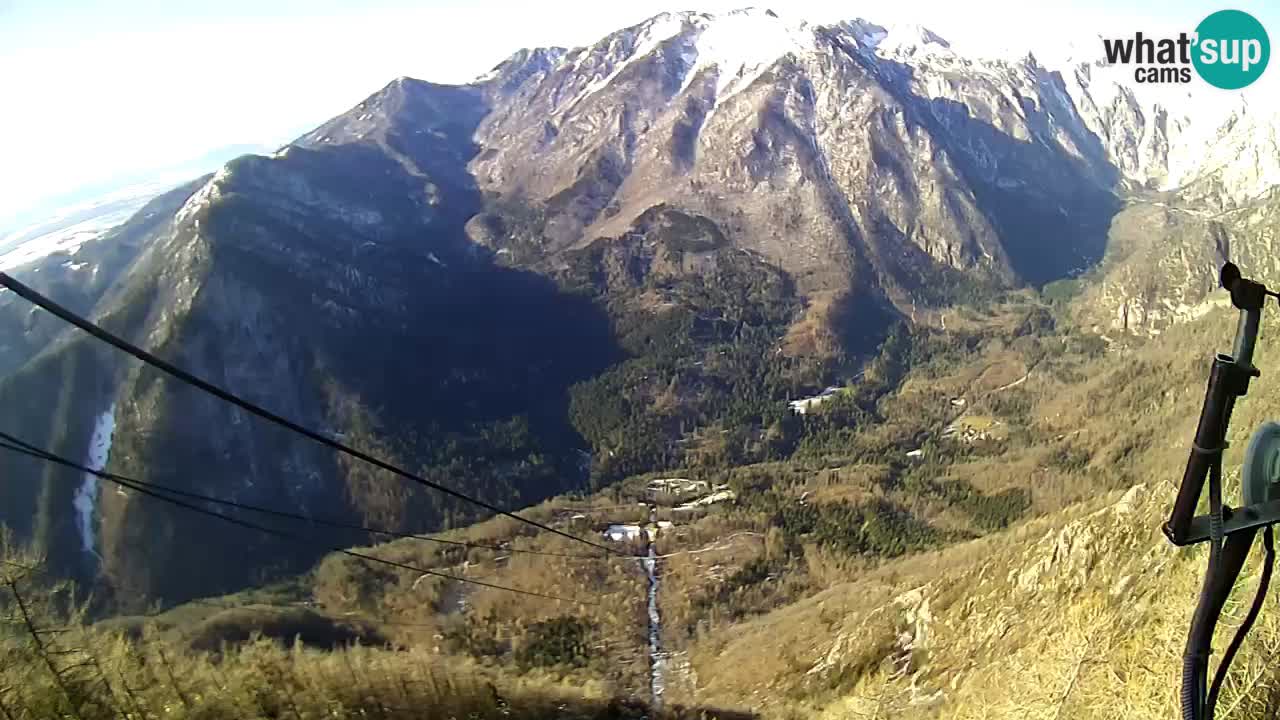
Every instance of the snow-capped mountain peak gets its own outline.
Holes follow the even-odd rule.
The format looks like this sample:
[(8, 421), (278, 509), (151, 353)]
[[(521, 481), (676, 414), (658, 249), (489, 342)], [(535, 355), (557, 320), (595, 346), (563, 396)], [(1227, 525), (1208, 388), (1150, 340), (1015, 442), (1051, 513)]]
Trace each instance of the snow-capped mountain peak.
[(750, 85), (765, 68), (789, 53), (802, 54), (814, 51), (817, 45), (813, 27), (806, 23), (785, 20), (772, 10), (760, 8), (745, 8), (725, 13), (715, 14), (693, 12), (663, 13), (635, 26), (610, 35), (592, 46), (572, 53), (566, 60), (569, 72), (587, 75), (591, 80), (562, 107), (572, 107), (584, 98), (606, 87), (635, 63), (649, 57), (671, 43), (678, 47), (682, 75), (681, 92), (706, 70), (716, 73), (716, 98), (725, 98)]
[(812, 28), (806, 23), (794, 23), (781, 19), (774, 11), (751, 8), (717, 16), (701, 15), (694, 20), (695, 34), (684, 50), (684, 57), (687, 63), (682, 88), (687, 86), (703, 71), (710, 70), (716, 73), (716, 97), (719, 101), (748, 86), (770, 65), (789, 53), (800, 55), (816, 50), (817, 44)]
[(951, 46), (949, 42), (928, 28), (918, 24), (901, 24), (881, 25), (860, 18), (839, 23), (835, 27), (852, 36), (860, 47), (886, 57), (895, 56), (908, 56), (951, 53)]

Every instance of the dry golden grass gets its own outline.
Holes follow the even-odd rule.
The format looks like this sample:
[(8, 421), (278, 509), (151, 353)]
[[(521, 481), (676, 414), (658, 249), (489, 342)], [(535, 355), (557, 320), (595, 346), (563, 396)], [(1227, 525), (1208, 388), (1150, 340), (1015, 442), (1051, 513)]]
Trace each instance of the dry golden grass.
[[(575, 672), (596, 678), (621, 694), (640, 694), (645, 686), (645, 595), (648, 582), (638, 562), (625, 558), (603, 558), (603, 552), (581, 557), (559, 557), (474, 549), (447, 557), (429, 544), (406, 539), (362, 550), (369, 554), (407, 565), (562, 599), (535, 597), (394, 569), (386, 571), (352, 557), (329, 556), (316, 571), (315, 596), (326, 612), (378, 618), (395, 623), (422, 624), (422, 628), (386, 627), (386, 635), (409, 646), (424, 642), (443, 651), (474, 656), (480, 661), (505, 664), (522, 644), (526, 630), (535, 623), (565, 616), (583, 619), (592, 625), (592, 661)], [(584, 554), (584, 547), (561, 538), (516, 536), (511, 547), (576, 555)], [(468, 542), (505, 540), (490, 527), (468, 533)]]
[[(5, 537), (0, 540), (0, 718), (16, 720), (57, 717), (78, 720), (177, 718), (201, 719), (280, 718), (307, 720), (314, 718), (427, 718), (480, 720), (506, 718), (615, 719), (744, 717), (709, 709), (673, 707), (659, 711), (617, 689), (611, 681), (566, 668), (523, 668), (519, 672), (444, 652), (427, 641), (371, 646), (344, 643), (325, 649), (252, 635), (247, 640), (228, 633), (227, 642), (212, 648), (192, 647), (189, 629), (171, 625), (177, 611), (121, 629), (120, 623), (89, 626), (69, 602), (67, 585), (48, 585), (36, 555), (16, 551)], [(251, 628), (260, 609), (274, 621), (293, 615), (318, 613), (253, 606), (214, 613), (211, 620)]]
[(1028, 368), (1021, 360), (1013, 358), (1007, 358), (994, 362), (982, 369), (979, 375), (973, 379), (969, 392), (973, 396), (979, 396), (996, 391), (1000, 388), (1008, 386), (1018, 381), (1028, 372)]
[[(699, 635), (689, 650), (689, 683), (681, 687), (682, 698), (759, 709), (769, 716), (844, 718), (1165, 718), (1175, 716), (1182, 647), (1204, 566), (1205, 549), (1176, 550), (1158, 532), (1185, 464), (1212, 351), (1228, 347), (1232, 318), (1221, 312), (1145, 345), (1116, 350), (1084, 366), (1077, 381), (1037, 372), (1024, 384), (1034, 402), (1027, 429), (1031, 443), (1004, 455), (973, 458), (949, 465), (947, 475), (989, 492), (1020, 484), (1031, 488), (1036, 517), (983, 539), (851, 571), (846, 580), (789, 606)], [(1280, 703), (1280, 670), (1273, 661), (1280, 644), (1280, 617), (1270, 604), (1234, 667), (1217, 716), (1224, 718), (1266, 718)], [(1280, 373), (1280, 334), (1268, 335), (1265, 327), (1256, 359), (1264, 374), (1236, 412), (1226, 461), (1229, 497), (1245, 440), (1259, 421), (1280, 415), (1280, 396), (1266, 382)], [(1252, 597), (1258, 560), (1238, 588), (1215, 645), (1221, 650)], [(1083, 468), (1069, 471), (1048, 466), (1053, 451), (1066, 442), (1088, 452)]]
[(831, 329), (834, 325), (833, 310), (841, 298), (838, 294), (830, 292), (818, 292), (809, 297), (801, 319), (789, 328), (781, 344), (785, 355), (792, 357), (833, 357), (839, 351), (839, 339)]

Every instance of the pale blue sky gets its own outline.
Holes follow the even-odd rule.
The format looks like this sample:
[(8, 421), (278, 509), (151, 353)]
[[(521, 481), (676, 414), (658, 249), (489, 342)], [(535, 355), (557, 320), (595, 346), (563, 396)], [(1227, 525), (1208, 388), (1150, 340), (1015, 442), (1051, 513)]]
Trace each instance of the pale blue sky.
[[(491, 2), (372, 0), (351, 3), (334, 0), (114, 0), (0, 0), (0, 218), (53, 194), (122, 174), (181, 162), (218, 146), (243, 143), (272, 145), (349, 107), (396, 76), (407, 75), (440, 82), (465, 82), (520, 47), (553, 44), (571, 46), (590, 43), (606, 33), (665, 10), (728, 10), (748, 2), (681, 3), (677, 0)], [(1134, 2), (1099, 0), (1067, 4), (1014, 1), (894, 0), (886, 2), (833, 2), (829, 0), (792, 0), (772, 6), (782, 16), (821, 22), (858, 17), (882, 23), (917, 22), (964, 47), (998, 46), (1035, 49), (1097, 34), (1190, 30), (1208, 13), (1228, 6), (1249, 10), (1269, 28), (1280, 28), (1280, 14), (1256, 0), (1223, 5), (1206, 2)]]

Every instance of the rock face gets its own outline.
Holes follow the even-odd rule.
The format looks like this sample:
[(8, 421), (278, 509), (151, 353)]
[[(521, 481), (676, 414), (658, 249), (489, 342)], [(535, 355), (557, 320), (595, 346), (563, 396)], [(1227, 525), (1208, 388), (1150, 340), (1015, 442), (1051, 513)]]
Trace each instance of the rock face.
[(875, 284), (892, 294), (915, 290), (936, 267), (973, 271), (1001, 281), (1052, 279), (1099, 257), (1118, 177), (1100, 143), (1078, 116), (1057, 75), (1028, 60), (975, 63), (958, 56), (927, 30), (908, 43), (882, 28), (862, 22), (826, 27), (793, 24), (765, 11), (744, 11), (723, 16), (688, 13), (662, 15), (564, 55), (557, 65), (526, 74), (524, 82), (495, 92), (495, 109), (481, 124), (476, 138), (486, 148), (471, 165), (479, 186), (494, 201), (490, 214), (473, 222), (479, 242), (493, 242), (483, 228), (497, 224), (507, 203), (527, 210), (536, 220), (505, 232), (507, 245), (527, 244), (539, 256), (621, 233), (647, 208), (664, 202), (715, 220), (734, 244), (759, 253), (792, 275), (806, 293)]
[(1229, 303), (1226, 295), (1217, 291), (1220, 265), (1229, 260), (1238, 264), (1251, 276), (1269, 283), (1280, 281), (1275, 224), (1280, 206), (1273, 190), (1245, 204), (1223, 212), (1208, 211), (1181, 195), (1132, 203), (1114, 218), (1105, 258), (1084, 278), (1077, 282), (1082, 293), (1074, 308), (1082, 324), (1104, 334), (1115, 336), (1123, 334), (1157, 335), (1173, 324), (1201, 317), (1214, 306)]
[[(1213, 284), (1207, 271), (1226, 256), (1251, 263), (1250, 274), (1275, 273), (1269, 187), (1278, 175), (1272, 119), (1242, 103), (1206, 120), (1186, 105), (1155, 104), (1087, 62), (1050, 70), (1030, 55), (1012, 59), (967, 58), (924, 28), (886, 28), (862, 20), (818, 27), (751, 9), (727, 14), (668, 13), (611, 34), (590, 47), (523, 49), (469, 86), (444, 86), (402, 78), (272, 156), (242, 156), (214, 175), (161, 197), (116, 231), (84, 250), (93, 280), (85, 285), (54, 257), (22, 276), (169, 360), (283, 414), (511, 507), (584, 484), (579, 458), (588, 438), (597, 457), (623, 458), (631, 438), (601, 412), (590, 429), (570, 426), (569, 388), (617, 362), (620, 333), (636, 355), (674, 306), (703, 339), (664, 361), (683, 381), (638, 370), (629, 405), (674, 407), (731, 383), (679, 363), (722, 354), (712, 341), (785, 357), (865, 352), (908, 309), (965, 300), (1002, 287), (1059, 281), (1095, 268), (1075, 311), (1098, 329), (1149, 332), (1195, 313)], [(466, 511), (323, 452), (98, 348), (4, 294), (0, 297), (0, 399), (13, 409), (5, 427), (72, 457), (82, 456), (97, 412), (118, 407), (111, 469), (200, 491), (421, 531), (472, 517)], [(107, 493), (98, 507), (102, 562), (78, 554), (74, 527), (54, 520), (71, 502), (53, 471), (6, 457), (0, 467), (32, 482), (6, 486), (0, 519), (41, 540), (69, 565), (103, 571), (121, 597), (181, 596), (235, 587), (263, 567), (306, 563), (312, 556), (280, 557), (249, 537), (161, 513), (126, 495)], [(191, 562), (190, 527), (216, 539), (201, 547), (226, 574), (213, 576)], [(615, 473), (643, 471), (635, 457), (616, 460)], [(763, 353), (732, 365), (766, 368)]]
[(1076, 309), (1086, 326), (1107, 334), (1157, 334), (1173, 323), (1194, 319), (1209, 310), (1220, 264), (1229, 259), (1247, 268), (1251, 276), (1277, 279), (1269, 220), (1274, 212), (1274, 187), (1280, 178), (1280, 156), (1275, 135), (1280, 119), (1265, 103), (1255, 103), (1247, 91), (1227, 96), (1199, 86), (1180, 92), (1153, 96), (1151, 89), (1117, 80), (1119, 71), (1092, 63), (1076, 63), (1061, 70), (1069, 92), (1089, 130), (1097, 136), (1126, 183), (1127, 206), (1113, 218), (1102, 262), (1087, 274)]
[[(565, 419), (566, 387), (599, 371), (614, 355), (604, 315), (584, 300), (563, 295), (540, 275), (495, 266), (466, 242), (462, 224), (479, 207), (479, 196), (465, 171), (472, 132), (484, 106), (475, 90), (398, 80), (353, 110), (272, 157), (243, 156), (170, 205), (144, 250), (97, 305), (98, 318), (157, 355), (311, 428), (333, 434), (495, 503), (518, 506), (583, 484), (578, 452), (583, 445)], [(17, 413), (5, 415), (6, 429), (71, 457), (82, 456), (87, 438), (83, 421), (114, 401), (119, 411), (110, 468), (126, 475), (238, 500), (396, 528), (426, 530), (474, 518), (474, 513), (331, 453), (145, 367), (136, 367), (74, 335), (63, 348), (38, 357), (0, 389)], [(228, 590), (251, 580), (258, 567), (293, 567), (314, 557), (315, 548), (294, 554), (253, 534), (168, 510), (127, 494), (106, 493), (100, 506), (101, 570), (123, 603)], [(28, 525), (66, 566), (93, 564), (65, 543), (66, 527)], [(3, 518), (60, 513), (62, 501), (34, 493), (5, 504)], [(6, 456), (5, 470), (38, 479), (44, 470)], [(349, 535), (326, 540), (348, 544), (366, 539)], [(64, 397), (49, 416), (48, 397)], [(196, 552), (209, 562), (191, 563)]]
[[(519, 53), (484, 80), (495, 109), (481, 122), (476, 138), (485, 148), (470, 165), (487, 205), (468, 227), (472, 238), (524, 265), (552, 265), (559, 252), (627, 232), (635, 218), (654, 205), (666, 204), (713, 220), (733, 245), (751, 250), (792, 275), (803, 294), (850, 293), (883, 297), (899, 307), (935, 297), (934, 289), (955, 284), (946, 271), (961, 270), (965, 282), (1042, 283), (1077, 276), (1123, 247), (1142, 246), (1143, 263), (1108, 279), (1082, 311), (1099, 328), (1149, 332), (1190, 316), (1212, 286), (1213, 262), (1193, 263), (1182, 255), (1213, 256), (1222, 233), (1242, 235), (1237, 259), (1267, 253), (1255, 244), (1257, 223), (1236, 227), (1237, 217), (1252, 212), (1280, 176), (1275, 114), (1251, 105), (1247, 95), (1208, 98), (1203, 91), (1157, 95), (1095, 61), (1099, 48), (1050, 69), (1030, 54), (1008, 60), (960, 56), (939, 36), (919, 27), (886, 28), (860, 20), (825, 27), (787, 21), (766, 10), (750, 10), (716, 16), (694, 13), (665, 14), (571, 52)], [(1180, 223), (1150, 223), (1169, 206), (1191, 218), (1227, 213), (1215, 235)], [(1133, 211), (1117, 215), (1126, 195)]]

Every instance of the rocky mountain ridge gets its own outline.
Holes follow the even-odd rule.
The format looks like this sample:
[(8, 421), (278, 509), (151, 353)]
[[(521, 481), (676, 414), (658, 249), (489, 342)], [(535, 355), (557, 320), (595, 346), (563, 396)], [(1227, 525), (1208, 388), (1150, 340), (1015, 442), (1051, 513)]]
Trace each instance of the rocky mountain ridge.
[[(522, 226), (501, 220), (502, 210), (483, 212), (468, 226), (473, 239), (519, 257), (522, 234), (540, 237), (529, 251), (534, 257), (626, 231), (629, 220), (659, 201), (709, 216), (796, 277), (806, 291), (842, 293), (850, 286), (880, 285), (898, 307), (923, 294), (920, 265), (980, 270), (976, 275), (1041, 283), (1075, 276), (1096, 265), (1109, 246), (1110, 221), (1124, 196), (1135, 204), (1170, 203), (1194, 214), (1234, 213), (1258, 202), (1276, 182), (1280, 158), (1272, 138), (1278, 117), (1245, 95), (1206, 98), (1201, 91), (1155, 94), (1099, 62), (1101, 50), (1046, 67), (1032, 54), (1008, 58), (965, 57), (925, 28), (886, 28), (861, 20), (823, 27), (791, 22), (763, 9), (721, 15), (666, 13), (586, 48), (541, 55), (534, 65), (521, 64), (526, 50), (495, 70), (485, 82), (519, 66), (519, 83), (507, 81), (477, 136), (488, 149), (471, 164), (481, 187), (535, 222)], [(1204, 293), (1167, 295), (1148, 308), (1132, 280), (1115, 276), (1093, 306), (1101, 327), (1157, 332), (1163, 324), (1119, 320), (1130, 305), (1143, 317), (1162, 317), (1160, 307), (1198, 304)], [(1212, 268), (1180, 264), (1168, 285), (1201, 287)], [(1153, 249), (1166, 244), (1159, 225), (1141, 228)], [(1216, 241), (1208, 233), (1196, 238), (1197, 248), (1212, 247)], [(1061, 227), (1084, 216), (1100, 224)], [(1165, 280), (1144, 275), (1142, 284), (1160, 286)], [(525, 124), (528, 110), (545, 121)], [(777, 225), (789, 231), (779, 243)], [(1125, 217), (1121, 235), (1134, 226)]]

